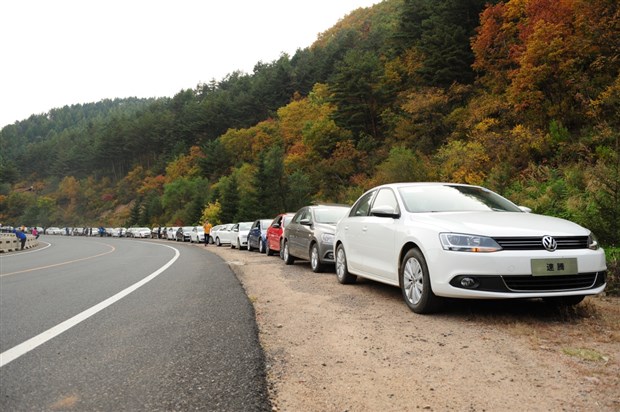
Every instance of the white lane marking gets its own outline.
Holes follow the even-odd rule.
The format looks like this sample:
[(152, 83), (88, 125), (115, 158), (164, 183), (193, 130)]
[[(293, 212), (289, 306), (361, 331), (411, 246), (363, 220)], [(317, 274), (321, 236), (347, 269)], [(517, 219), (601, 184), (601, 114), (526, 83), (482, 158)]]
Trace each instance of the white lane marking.
[(148, 283), (166, 270), (177, 260), (180, 255), (179, 250), (173, 247), (165, 245), (159, 245), (167, 247), (175, 251), (175, 256), (159, 269), (140, 281), (96, 305), (63, 322), (32, 338), (4, 352), (0, 353), (0, 368), (66, 331), (111, 305)]
[(9, 252), (0, 254), (0, 257), (4, 258), (6, 257), (10, 257), (21, 256), (29, 254), (38, 252), (46, 249), (50, 247), (52, 243), (41, 241), (38, 243), (46, 243), (47, 245), (46, 247), (30, 249), (26, 251), (19, 251), (20, 253)]

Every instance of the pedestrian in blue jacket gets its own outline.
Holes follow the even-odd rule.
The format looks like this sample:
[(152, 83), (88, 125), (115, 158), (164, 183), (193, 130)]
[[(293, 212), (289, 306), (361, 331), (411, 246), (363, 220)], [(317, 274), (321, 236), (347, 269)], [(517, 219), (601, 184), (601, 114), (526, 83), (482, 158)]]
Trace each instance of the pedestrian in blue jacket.
[(15, 229), (14, 232), (21, 243), (21, 250), (23, 250), (24, 249), (27, 238), (26, 234), (23, 232), (19, 230)]

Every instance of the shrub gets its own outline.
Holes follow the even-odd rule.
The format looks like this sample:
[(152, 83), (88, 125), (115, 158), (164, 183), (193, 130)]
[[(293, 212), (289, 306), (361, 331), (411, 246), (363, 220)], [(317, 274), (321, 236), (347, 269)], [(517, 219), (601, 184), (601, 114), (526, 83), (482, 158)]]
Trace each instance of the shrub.
[(616, 296), (620, 296), (620, 248), (616, 247), (609, 247), (605, 249), (606, 254), (607, 268), (607, 286), (605, 291), (609, 295)]

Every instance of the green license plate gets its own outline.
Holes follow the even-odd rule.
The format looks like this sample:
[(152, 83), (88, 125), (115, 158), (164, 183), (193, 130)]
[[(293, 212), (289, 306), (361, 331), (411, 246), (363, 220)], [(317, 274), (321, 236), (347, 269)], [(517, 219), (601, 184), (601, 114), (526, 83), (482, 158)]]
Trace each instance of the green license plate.
[(531, 264), (532, 276), (570, 275), (574, 275), (578, 274), (577, 259), (575, 258), (567, 258), (561, 259), (532, 259)]

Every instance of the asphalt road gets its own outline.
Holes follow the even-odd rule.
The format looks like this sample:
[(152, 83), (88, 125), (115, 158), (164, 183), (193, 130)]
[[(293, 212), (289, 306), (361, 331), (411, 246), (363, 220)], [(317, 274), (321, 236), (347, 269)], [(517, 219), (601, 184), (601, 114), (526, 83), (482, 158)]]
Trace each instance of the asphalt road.
[(80, 411), (167, 410), (248, 411), (271, 410), (267, 395), (264, 359), (259, 343), (253, 308), (236, 277), (220, 258), (198, 247), (173, 242), (130, 239), (41, 236), (41, 246), (32, 250), (0, 255), (0, 411), (53, 410)]

